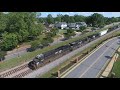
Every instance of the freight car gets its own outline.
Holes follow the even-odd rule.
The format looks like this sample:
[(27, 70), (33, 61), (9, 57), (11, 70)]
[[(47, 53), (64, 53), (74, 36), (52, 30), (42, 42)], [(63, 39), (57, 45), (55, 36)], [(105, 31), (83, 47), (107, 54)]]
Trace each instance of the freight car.
[(32, 70), (36, 69), (45, 62), (49, 62), (52, 58), (52, 60), (56, 57), (60, 56), (61, 54), (61, 56), (66, 54), (82, 46), (82, 45), (86, 45), (84, 44), (88, 43), (98, 37), (98, 34), (93, 34), (95, 35), (88, 36), (88, 37), (81, 40), (77, 40), (71, 43), (70, 43), (67, 45), (62, 46), (55, 49), (49, 51), (36, 56), (31, 62), (29, 62), (28, 66), (30, 67), (28, 68), (34, 69)]
[(111, 27), (107, 30), (109, 31), (107, 32), (110, 32), (120, 27), (120, 25), (115, 25), (117, 26)]
[[(81, 41), (81, 39), (79, 40), (73, 41), (75, 42), (70, 43), (67, 45), (62, 46), (55, 49), (49, 51), (36, 56), (30, 63), (29, 61), (28, 67), (34, 70), (35, 69), (36, 69), (45, 62), (48, 62), (55, 59), (57, 58), (55, 57), (59, 58), (64, 55), (82, 46), (100, 37), (101, 37), (100, 33), (96, 33), (98, 34), (94, 34), (82, 39)], [(104, 34), (106, 34), (110, 31), (114, 30), (115, 29), (119, 27), (117, 26), (113, 28), (109, 28), (108, 30), (109, 31)]]

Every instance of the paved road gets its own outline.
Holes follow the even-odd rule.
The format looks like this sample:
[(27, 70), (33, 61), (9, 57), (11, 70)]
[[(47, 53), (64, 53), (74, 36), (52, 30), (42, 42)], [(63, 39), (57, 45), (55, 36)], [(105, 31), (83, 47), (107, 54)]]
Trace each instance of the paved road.
[(119, 46), (120, 44), (117, 43), (120, 41), (120, 38), (115, 38), (111, 40), (105, 44), (96, 51), (82, 62), (82, 63), (79, 64), (64, 76), (64, 78), (96, 78), (100, 73), (100, 72), (104, 70), (104, 67), (106, 64), (107, 63), (110, 61), (112, 56), (115, 52)]
[[(69, 59), (73, 56), (79, 52), (83, 51), (84, 49), (90, 46), (95, 43), (101, 39), (102, 39), (107, 36), (109, 36), (109, 34), (113, 33), (111, 32), (107, 34), (89, 43), (81, 47), (76, 50), (75, 50), (72, 52), (66, 55), (65, 55), (62, 57), (46, 65), (42, 67), (37, 70), (36, 70), (32, 73), (31, 73), (24, 77), (27, 78), (33, 78), (39, 75), (40, 76), (47, 72), (53, 68), (57, 66), (62, 63), (68, 59)], [(120, 30), (120, 28), (118, 29), (116, 30)]]
[[(14, 52), (16, 53), (9, 54), (5, 56), (5, 60), (10, 60), (10, 59), (18, 57), (27, 53), (27, 49), (26, 51), (27, 48), (19, 51)], [(59, 40), (59, 39), (57, 40), (54, 41), (54, 42), (50, 44), (51, 46), (57, 44), (62, 43), (60, 42), (64, 42)]]
[[(5, 57), (6, 59), (4, 60), (9, 60), (13, 58), (15, 58), (24, 54), (28, 52), (26, 51), (28, 50), (24, 49), (23, 50), (15, 52), (16, 53), (6, 55)], [(57, 39), (59, 40), (55, 40), (55, 41), (49, 45), (53, 45), (58, 44), (64, 41), (60, 41), (60, 39)], [(112, 24), (108, 25), (107, 25), (104, 27), (112, 26)], [(80, 35), (77, 36), (77, 35), (73, 38), (78, 37)], [(115, 24), (117, 24), (116, 22)]]

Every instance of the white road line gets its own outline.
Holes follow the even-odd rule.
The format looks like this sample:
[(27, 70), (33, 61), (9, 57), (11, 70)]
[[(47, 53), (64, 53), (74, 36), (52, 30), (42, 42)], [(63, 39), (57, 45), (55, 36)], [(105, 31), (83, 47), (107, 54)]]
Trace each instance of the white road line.
[[(105, 67), (109, 62), (108, 60), (110, 59), (108, 59), (105, 64), (102, 68), (98, 74), (97, 73), (96, 78), (103, 72), (101, 70), (103, 70)], [(114, 55), (115, 51), (110, 55), (112, 56), (113, 55), (114, 57), (113, 53)]]
[(117, 41), (114, 41), (102, 54), (97, 58), (95, 62), (90, 65), (90, 67), (88, 67), (88, 69), (83, 72), (82, 75), (81, 74), (79, 78), (81, 78), (92, 66), (96, 63), (97, 63), (98, 60), (99, 62), (100, 58), (101, 57), (105, 54), (103, 53), (107, 53), (106, 52), (110, 47), (111, 49), (111, 47), (114, 43), (115, 42)]
[(72, 69), (62, 76), (60, 77), (63, 78), (69, 74), (71, 72), (83, 62), (93, 54), (99, 49), (107, 43), (112, 40), (116, 38), (117, 37), (110, 39), (102, 44), (101, 46), (97, 47), (97, 49), (91, 53), (91, 54), (84, 58), (84, 60), (83, 60), (74, 67)]

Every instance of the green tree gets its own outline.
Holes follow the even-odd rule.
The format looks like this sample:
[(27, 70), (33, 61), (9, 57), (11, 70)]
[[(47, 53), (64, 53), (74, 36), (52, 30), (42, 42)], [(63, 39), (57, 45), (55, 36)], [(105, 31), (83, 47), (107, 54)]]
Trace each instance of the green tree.
[(104, 26), (105, 22), (104, 16), (100, 14), (96, 13), (92, 14), (88, 19), (90, 24), (91, 22), (92, 26), (97, 27), (99, 27)]
[(51, 14), (49, 14), (46, 19), (48, 24), (53, 24), (54, 23), (54, 19)]
[(69, 19), (69, 23), (74, 23), (75, 21), (73, 16), (70, 16)]
[(62, 17), (62, 21), (65, 22), (69, 23), (70, 20), (69, 15), (63, 15)]
[(75, 34), (74, 30), (70, 29), (68, 29), (66, 34), (65, 32), (64, 35), (65, 38), (70, 38), (70, 37), (75, 35)]
[(59, 13), (55, 19), (56, 22), (61, 22), (62, 20), (62, 15), (60, 14)]
[(51, 37), (54, 37), (59, 31), (59, 29), (55, 28), (51, 29), (51, 30), (50, 34), (51, 32)]
[(8, 18), (7, 20), (7, 15), (2, 12), (0, 12), (0, 37), (1, 35), (4, 31), (6, 27), (6, 25)]
[(39, 46), (40, 42), (36, 41), (33, 41), (31, 44), (31, 48), (33, 51)]
[(84, 16), (75, 14), (74, 17), (75, 22), (85, 22), (86, 17)]
[(80, 29), (81, 33), (82, 32), (87, 28), (85, 26), (81, 26)]
[(45, 46), (46, 46), (53, 42), (53, 40), (51, 36), (47, 36), (44, 38), (43, 39), (41, 42), (42, 45)]
[(18, 43), (17, 36), (17, 35), (13, 33), (8, 33), (6, 32), (2, 35), (3, 39), (2, 46), (2, 50), (10, 50), (16, 47)]
[(0, 51), (0, 61), (4, 59), (6, 54), (6, 51)]

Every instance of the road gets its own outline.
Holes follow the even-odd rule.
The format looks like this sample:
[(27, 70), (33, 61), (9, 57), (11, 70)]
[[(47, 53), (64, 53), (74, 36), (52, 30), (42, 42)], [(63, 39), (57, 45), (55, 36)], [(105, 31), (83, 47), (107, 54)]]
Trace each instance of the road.
[(81, 63), (80, 63), (65, 74), (62, 78), (97, 78), (100, 73), (105, 69), (105, 65), (110, 61), (112, 56), (115, 52), (119, 46), (120, 44), (117, 43), (120, 42), (120, 38), (115, 38), (111, 40), (106, 43), (93, 53), (89, 56)]
[[(19, 50), (11, 54), (9, 54), (5, 56), (5, 60), (9, 60), (13, 58), (15, 58), (19, 56), (23, 55), (28, 52), (27, 51), (26, 49), (28, 48), (21, 50), (19, 52)], [(59, 39), (57, 39), (52, 43), (50, 45), (60, 44), (58, 43), (64, 42)], [(107, 25), (104, 27), (112, 26), (114, 24), (109, 24), (111, 25)], [(74, 38), (80, 36), (78, 35), (79, 36), (75, 35), (77, 36), (73, 37)], [(119, 23), (114, 23), (117, 24)]]
[[(89, 43), (81, 47), (76, 50), (73, 51), (68, 54), (67, 54), (60, 58), (42, 67), (37, 70), (36, 70), (32, 73), (28, 74), (28, 75), (24, 77), (26, 78), (33, 78), (39, 75), (40, 76), (47, 72), (53, 68), (64, 62), (68, 59), (69, 59), (76, 54), (82, 51), (86, 48), (90, 46), (100, 40), (107, 36), (110, 36), (108, 35), (114, 32), (111, 32), (107, 34)], [(120, 30), (120, 28), (118, 29), (115, 30)], [(69, 57), (68, 58), (68, 56), (69, 56)]]
[[(10, 59), (18, 57), (27, 53), (27, 49), (26, 51), (27, 48), (25, 48), (23, 49), (19, 51), (19, 50), (13, 53), (9, 54), (5, 56), (5, 60), (10, 60)], [(50, 44), (51, 46), (57, 44), (62, 43), (60, 42), (64, 42), (59, 40), (59, 39), (57, 40), (56, 40), (52, 43)]]

